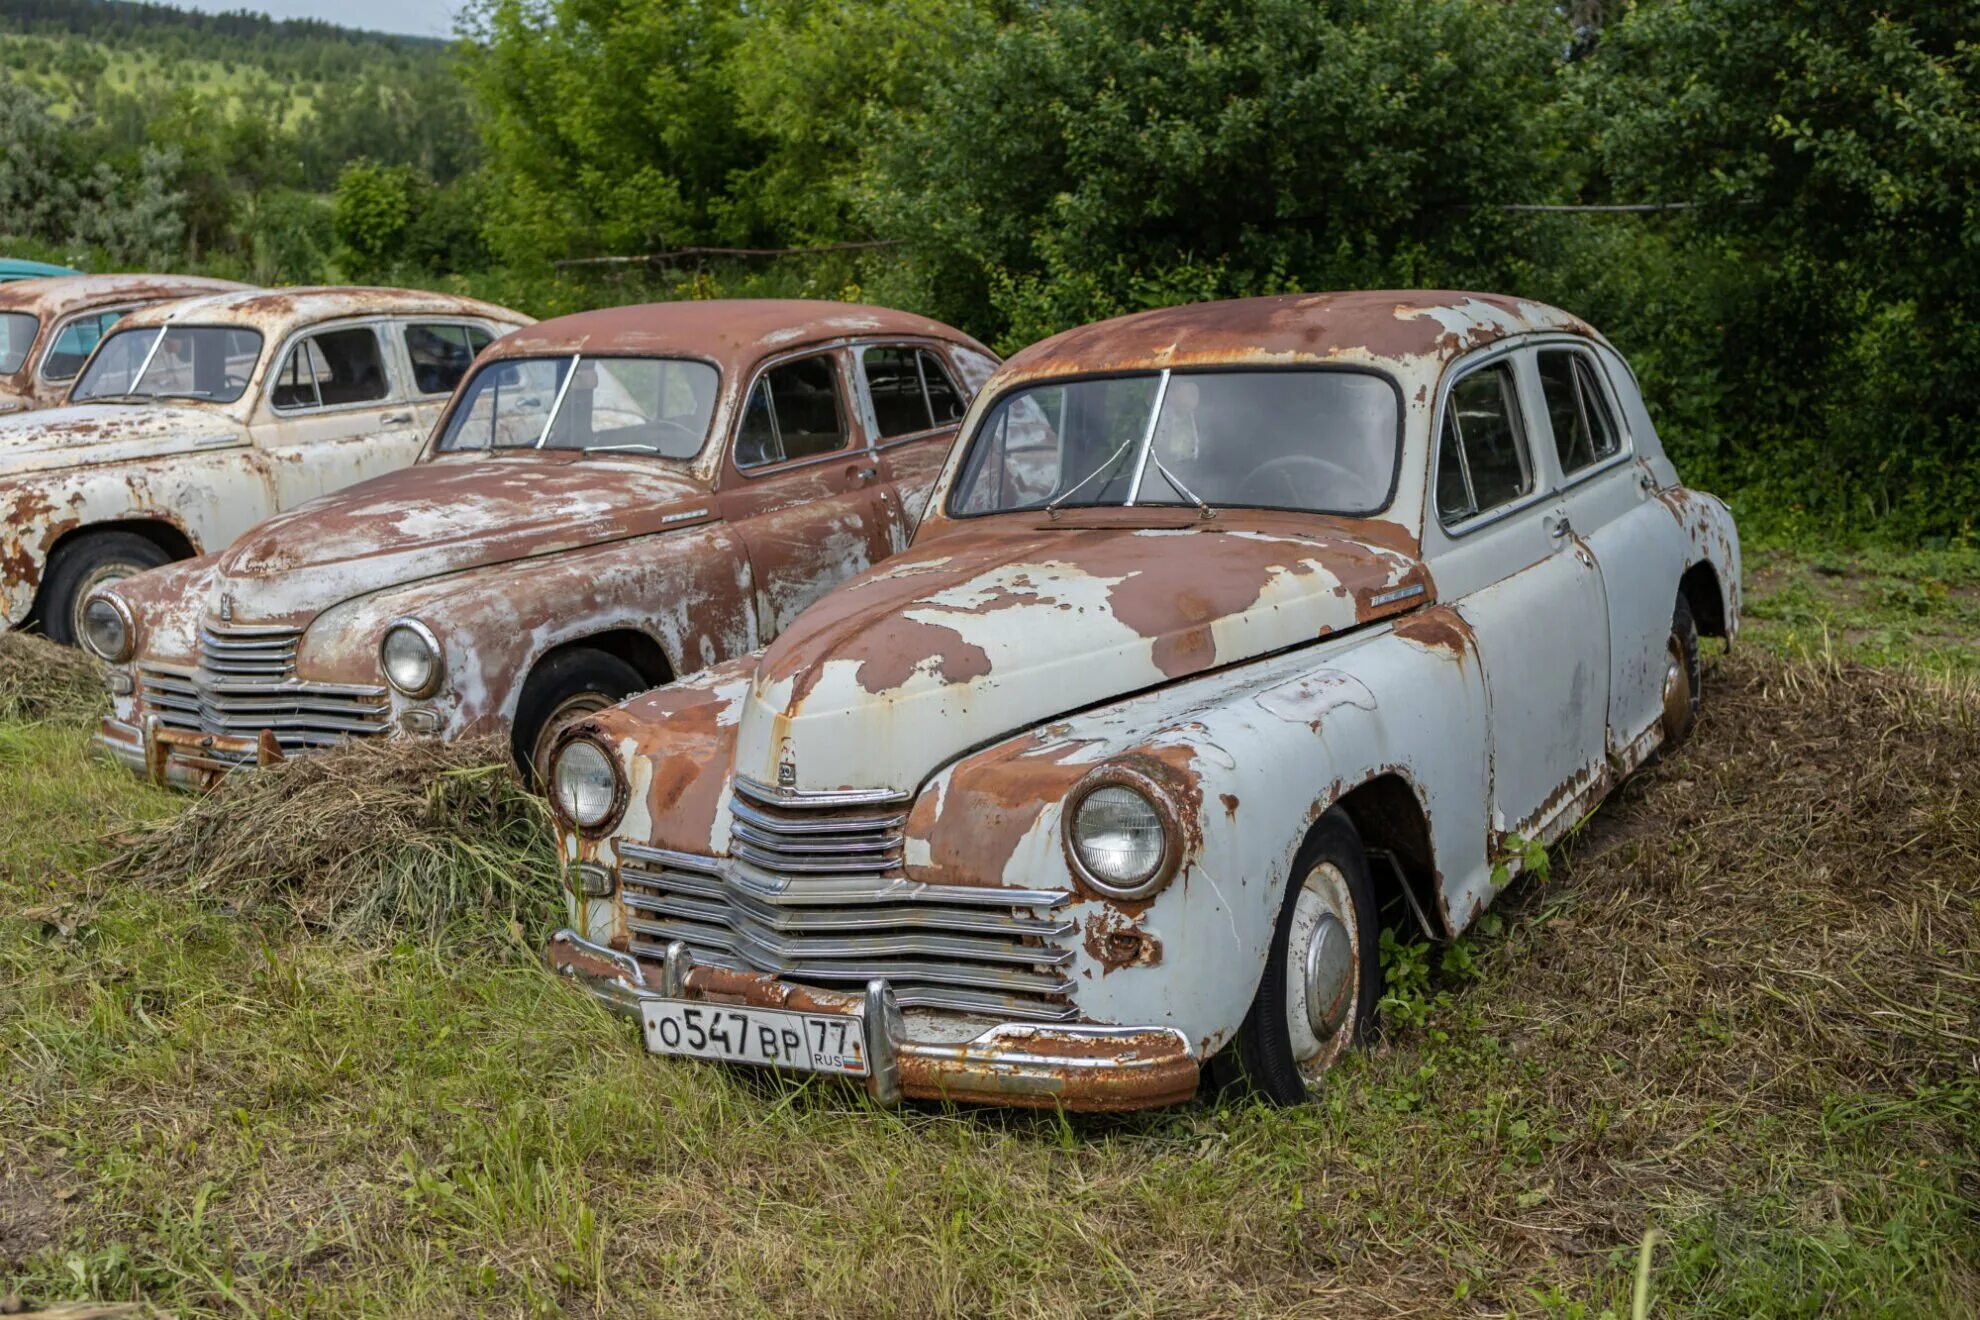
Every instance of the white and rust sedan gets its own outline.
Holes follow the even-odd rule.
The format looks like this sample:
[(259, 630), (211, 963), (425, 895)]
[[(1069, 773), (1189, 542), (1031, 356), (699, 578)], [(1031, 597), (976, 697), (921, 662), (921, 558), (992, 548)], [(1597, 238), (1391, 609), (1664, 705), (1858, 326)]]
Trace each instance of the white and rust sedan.
[(565, 735), (552, 770), (573, 923), (550, 940), (550, 965), (639, 1019), (652, 1050), (859, 1078), (873, 1094), (1104, 1109), (1166, 1104), (1192, 1096), (1206, 1067), (1280, 1102), (1300, 1099), (1369, 1025), (1379, 993), (1378, 929), (1399, 922), (1447, 939), (1470, 924), (1535, 846), (1557, 839), (1650, 755), (1686, 736), (1699, 704), (1698, 636), (1732, 637), (1739, 616), (1739, 546), (1727, 507), (1678, 483), (1625, 360), (1589, 325), (1555, 308), (1495, 295), (1357, 291), (1153, 311), (1064, 333), (1011, 359), (975, 401), (911, 549), (821, 599), (764, 651), (594, 716)]

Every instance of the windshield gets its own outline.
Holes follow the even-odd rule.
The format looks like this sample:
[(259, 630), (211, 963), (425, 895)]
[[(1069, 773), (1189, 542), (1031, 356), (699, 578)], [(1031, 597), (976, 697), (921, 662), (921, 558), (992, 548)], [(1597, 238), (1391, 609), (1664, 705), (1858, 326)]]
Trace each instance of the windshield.
[(229, 403), (239, 399), (250, 381), (263, 341), (257, 331), (230, 327), (170, 326), (119, 331), (106, 338), (70, 394), (71, 403), (97, 399), (141, 398), (182, 399)]
[(31, 314), (16, 312), (0, 313), (0, 375), (12, 375), (22, 367), (38, 331), (38, 319)]
[(1142, 505), (1259, 507), (1358, 515), (1377, 513), (1389, 501), (1397, 460), (1399, 413), (1396, 391), (1386, 379), (1369, 373), (1340, 370), (1163, 372), (1034, 386), (1004, 396), (977, 427), (950, 500), (950, 513), (958, 516), (1043, 508)]
[(642, 358), (582, 358), (574, 356), (504, 360), (488, 364), (471, 376), (438, 444), (440, 453), (489, 449), (547, 449), (623, 452), (686, 460), (699, 452), (708, 434), (720, 376), (711, 365), (693, 360)]

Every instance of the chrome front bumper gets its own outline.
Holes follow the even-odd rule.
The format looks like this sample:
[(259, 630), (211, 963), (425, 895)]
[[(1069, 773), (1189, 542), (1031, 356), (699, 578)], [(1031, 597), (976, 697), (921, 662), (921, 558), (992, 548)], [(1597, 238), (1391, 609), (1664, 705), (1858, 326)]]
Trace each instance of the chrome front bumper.
[(1185, 1035), (1174, 1028), (1001, 1023), (961, 1043), (915, 1039), (886, 982), (875, 980), (861, 996), (795, 985), (769, 975), (695, 964), (685, 944), (671, 944), (657, 986), (633, 956), (598, 945), (565, 928), (553, 934), (544, 952), (547, 965), (614, 1010), (637, 1018), (646, 1000), (730, 1003), (858, 1018), (871, 1068), (864, 1084), (875, 1101), (892, 1105), (904, 1097), (993, 1104), (1057, 1107), (1075, 1111), (1117, 1111), (1178, 1103), (1196, 1094), (1200, 1062)]
[(146, 716), (139, 725), (106, 716), (100, 724), (95, 743), (109, 756), (156, 785), (200, 789), (210, 788), (229, 772), (249, 766), (267, 766), (285, 759), (282, 749), (270, 730), (251, 737), (196, 733), (162, 727), (155, 716)]

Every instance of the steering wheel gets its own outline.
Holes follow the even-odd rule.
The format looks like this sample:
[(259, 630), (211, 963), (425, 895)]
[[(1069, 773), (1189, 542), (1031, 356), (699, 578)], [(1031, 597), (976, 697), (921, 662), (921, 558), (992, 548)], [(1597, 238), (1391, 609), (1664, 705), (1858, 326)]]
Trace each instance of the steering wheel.
[(1333, 461), (1306, 454), (1288, 454), (1261, 465), (1246, 480), (1239, 493), (1241, 502), (1297, 508), (1340, 506), (1366, 501), (1346, 498), (1366, 491), (1367, 481), (1364, 475)]

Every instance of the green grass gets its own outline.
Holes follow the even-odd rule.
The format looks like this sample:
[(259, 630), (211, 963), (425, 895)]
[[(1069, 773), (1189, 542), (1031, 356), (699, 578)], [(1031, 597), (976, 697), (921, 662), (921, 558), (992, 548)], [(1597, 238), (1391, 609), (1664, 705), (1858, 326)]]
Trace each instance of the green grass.
[(1769, 547), (1748, 550), (1746, 636), (1782, 653), (1796, 656), (1839, 655), (1876, 665), (1915, 668), (1946, 675), (1980, 678), (1980, 548), (1905, 551), (1877, 548), (1852, 554)]
[[(1629, 1315), (1638, 1247), (1653, 1232), (1652, 1315), (1957, 1315), (1980, 1307), (1980, 1011), (1980, 793), (1972, 718), (1942, 693), (1837, 667), (1850, 626), (1822, 666), (1754, 656), (1713, 661), (1706, 718), (1694, 743), (1627, 787), (1554, 857), (1550, 878), (1518, 882), (1483, 929), (1451, 951), (1407, 953), (1424, 974), (1397, 980), (1409, 1019), (1339, 1068), (1320, 1103), (1294, 1112), (1212, 1103), (1106, 1122), (988, 1111), (875, 1110), (854, 1093), (646, 1057), (630, 1027), (551, 981), (534, 960), (533, 939), (494, 916), (372, 947), (315, 934), (278, 910), (245, 920), (177, 893), (105, 884), (100, 839), (181, 805), (87, 758), (80, 727), (0, 725), (0, 1296), (145, 1300), (178, 1315), (1298, 1314)], [(1902, 658), (1963, 674), (1957, 621)], [(1852, 585), (1917, 580), (1908, 565), (1852, 565)], [(1791, 649), (1803, 623), (1767, 617), (1753, 628), (1767, 646)], [(1759, 614), (1781, 601), (1766, 574), (1816, 573), (1798, 560), (1760, 566)]]

